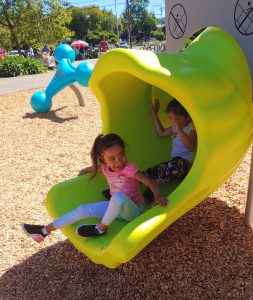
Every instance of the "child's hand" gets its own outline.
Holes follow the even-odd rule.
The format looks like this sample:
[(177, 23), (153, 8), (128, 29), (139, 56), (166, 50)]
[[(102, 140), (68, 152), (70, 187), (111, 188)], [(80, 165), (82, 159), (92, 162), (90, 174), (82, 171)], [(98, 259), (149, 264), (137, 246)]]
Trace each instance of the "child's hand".
[(177, 133), (178, 133), (183, 130), (182, 126), (181, 125), (178, 121), (171, 121), (171, 123), (170, 121), (171, 125), (176, 132)]
[(153, 203), (152, 202), (152, 207), (158, 204), (162, 206), (163, 207), (167, 207), (168, 205), (168, 201), (166, 197), (162, 195), (158, 196), (160, 197), (155, 197), (155, 199)]
[(153, 104), (152, 107), (152, 113), (157, 114), (159, 110), (160, 106), (160, 104), (159, 99), (156, 99)]

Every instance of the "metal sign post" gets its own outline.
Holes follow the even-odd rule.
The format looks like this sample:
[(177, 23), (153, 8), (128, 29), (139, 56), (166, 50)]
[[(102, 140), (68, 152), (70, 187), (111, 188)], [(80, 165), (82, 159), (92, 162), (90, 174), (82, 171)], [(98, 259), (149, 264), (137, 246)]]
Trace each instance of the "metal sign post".
[(251, 162), (250, 171), (249, 182), (248, 193), (246, 206), (245, 213), (245, 222), (246, 226), (253, 228), (253, 147), (252, 145)]

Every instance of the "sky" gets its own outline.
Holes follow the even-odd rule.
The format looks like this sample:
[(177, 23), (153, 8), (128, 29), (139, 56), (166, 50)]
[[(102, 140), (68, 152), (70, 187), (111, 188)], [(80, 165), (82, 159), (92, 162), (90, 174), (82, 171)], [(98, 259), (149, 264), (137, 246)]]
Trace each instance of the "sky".
[[(126, 1), (124, 0), (67, 0), (67, 2), (68, 2), (74, 6), (80, 6), (78, 7), (86, 6), (95, 5), (101, 8), (101, 9), (112, 10), (115, 15), (116, 15), (116, 11), (119, 18), (126, 6)], [(160, 19), (160, 18), (165, 16), (165, 0), (150, 0), (150, 5), (149, 3), (148, 9), (149, 11), (154, 13), (156, 17)], [(130, 4), (131, 0), (129, 0)], [(134, 0), (131, 1), (134, 2)]]

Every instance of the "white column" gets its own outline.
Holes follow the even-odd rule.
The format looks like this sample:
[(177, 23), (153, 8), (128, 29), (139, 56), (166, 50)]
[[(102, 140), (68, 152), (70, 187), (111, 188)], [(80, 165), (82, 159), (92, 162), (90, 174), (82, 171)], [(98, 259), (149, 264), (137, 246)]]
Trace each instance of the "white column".
[(249, 227), (253, 228), (253, 145), (252, 147), (251, 160), (250, 173), (249, 180), (248, 193), (246, 206), (245, 213), (245, 223), (247, 227)]

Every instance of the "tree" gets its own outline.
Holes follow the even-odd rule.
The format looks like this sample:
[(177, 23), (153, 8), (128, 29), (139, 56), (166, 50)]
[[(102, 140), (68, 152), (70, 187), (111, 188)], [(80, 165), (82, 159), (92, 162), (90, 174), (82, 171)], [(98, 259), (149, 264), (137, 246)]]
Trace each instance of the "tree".
[(70, 21), (70, 14), (62, 0), (2, 0), (0, 3), (0, 26), (5, 28), (6, 30), (1, 32), (5, 38), (9, 35), (11, 39), (11, 44), (20, 51), (22, 46), (30, 44), (33, 45), (48, 42), (53, 43), (68, 38), (72, 33), (65, 27)]
[(118, 41), (118, 37), (114, 32), (110, 31), (92, 31), (87, 34), (86, 39), (88, 43), (94, 46), (100, 43), (103, 37), (104, 38), (106, 39), (108, 43), (113, 44), (117, 42)]
[[(136, 1), (130, 3), (130, 11), (131, 31), (132, 35), (138, 40), (143, 38), (147, 39), (145, 38), (150, 35), (151, 31), (156, 29), (157, 20), (153, 13), (149, 13), (147, 9), (148, 3), (149, 5), (149, 0), (134, 0)], [(122, 15), (121, 20), (124, 29), (123, 30), (123, 36), (127, 36), (126, 35), (128, 31), (127, 16), (126, 10)]]
[(155, 31), (151, 31), (151, 36), (156, 39), (160, 41), (164, 40), (165, 39), (165, 35), (163, 31), (161, 30), (157, 30)]
[(0, 25), (0, 48), (2, 48), (6, 50), (10, 50), (12, 47), (11, 42), (11, 38), (9, 30), (5, 27)]
[(85, 7), (81, 8), (77, 7), (71, 7), (72, 15), (72, 20), (69, 26), (70, 29), (75, 32), (75, 37), (79, 39), (86, 39), (89, 32), (93, 31), (101, 31), (116, 32), (116, 18), (111, 11), (101, 10), (95, 6), (91, 6), (89, 7)]

